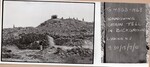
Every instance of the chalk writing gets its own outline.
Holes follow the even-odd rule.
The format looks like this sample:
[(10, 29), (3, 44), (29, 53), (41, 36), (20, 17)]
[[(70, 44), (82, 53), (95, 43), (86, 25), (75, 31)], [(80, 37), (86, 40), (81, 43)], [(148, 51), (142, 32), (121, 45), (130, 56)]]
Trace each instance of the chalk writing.
[(136, 45), (136, 43), (132, 44), (128, 43), (127, 45), (123, 44), (112, 46), (111, 45), (109, 46), (108, 47), (109, 50), (113, 50), (121, 52), (124, 51), (130, 51), (134, 52), (134, 51), (139, 49), (139, 46)]
[(124, 32), (128, 32), (132, 33), (133, 32), (145, 32), (147, 30), (144, 28), (139, 29), (135, 28), (129, 28), (131, 29), (125, 28), (117, 28), (116, 27), (115, 32), (119, 33)]
[(141, 29), (133, 28), (114, 28), (116, 29), (111, 29), (107, 30), (109, 34), (110, 33), (114, 33), (112, 32), (121, 33), (126, 33), (129, 32), (127, 33), (140, 32), (145, 32), (147, 30), (144, 28), (139, 28)]
[(131, 4), (112, 4), (108, 3), (110, 4), (106, 4), (105, 10), (106, 30), (106, 47), (105, 45), (106, 54), (105, 52), (106, 58), (106, 62), (138, 62), (139, 60), (139, 55), (137, 54), (143, 55), (142, 60), (145, 60), (146, 46), (145, 47), (146, 43), (146, 36), (145, 38), (146, 30), (146, 25), (145, 18), (146, 20), (145, 13), (145, 5)]
[(122, 40), (132, 40), (132, 37), (107, 37), (107, 40), (112, 41), (119, 40), (117, 41)]
[(106, 10), (109, 12), (138, 12), (138, 13), (143, 11), (144, 10), (140, 7), (141, 8), (136, 7), (138, 8), (129, 8), (123, 7), (125, 8), (121, 7), (115, 8), (111, 7), (107, 7)]
[(128, 26), (142, 26), (144, 24), (137, 22), (121, 22), (123, 23), (119, 22), (115, 22), (113, 23), (108, 23), (108, 27), (113, 27), (117, 26), (115, 27)]
[(127, 22), (127, 24), (126, 22), (127, 26), (142, 26), (144, 24), (137, 22)]
[(106, 19), (109, 21), (113, 21), (126, 20), (135, 20), (135, 17), (110, 17)]
[(109, 22), (108, 27), (120, 26), (123, 26), (125, 24), (123, 23), (110, 23)]

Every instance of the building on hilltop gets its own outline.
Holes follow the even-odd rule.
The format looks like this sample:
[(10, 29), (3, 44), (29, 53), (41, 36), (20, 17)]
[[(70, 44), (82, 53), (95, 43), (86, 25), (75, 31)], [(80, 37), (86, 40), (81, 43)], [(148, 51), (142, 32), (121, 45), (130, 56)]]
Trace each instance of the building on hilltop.
[(57, 19), (59, 17), (57, 15), (53, 15), (52, 14), (51, 19)]

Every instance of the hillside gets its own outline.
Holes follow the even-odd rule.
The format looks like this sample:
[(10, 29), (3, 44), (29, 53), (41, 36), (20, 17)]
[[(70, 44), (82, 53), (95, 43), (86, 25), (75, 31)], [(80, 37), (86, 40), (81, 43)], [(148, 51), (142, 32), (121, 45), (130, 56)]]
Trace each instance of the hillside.
[(93, 23), (89, 22), (82, 21), (74, 19), (50, 19), (40, 24), (39, 26), (35, 27), (22, 27), (8, 28), (4, 28), (3, 31), (3, 40), (6, 40), (10, 38), (18, 38), (19, 35), (22, 34), (34, 33), (39, 34), (47, 33), (52, 35), (67, 36), (83, 35), (93, 35)]
[(75, 35), (80, 35), (81, 33), (88, 34), (93, 34), (93, 23), (82, 21), (74, 19), (68, 18), (70, 19), (50, 19), (46, 21), (43, 23), (42, 23), (38, 26), (36, 28), (43, 32), (48, 32), (50, 34), (62, 35), (66, 36)]
[(37, 41), (46, 40), (44, 36), (48, 34), (49, 35), (54, 38), (55, 43), (58, 45), (65, 45), (67, 46), (80, 45), (82, 44), (84, 40), (91, 40), (89, 41), (93, 42), (93, 26), (94, 24), (90, 22), (81, 21), (76, 19), (71, 18), (65, 19), (60, 19), (58, 18), (54, 19), (49, 19), (46, 21), (45, 21), (36, 27), (23, 27), (7, 28), (3, 29), (3, 44), (1, 45), (16, 45), (21, 48), (30, 48), (26, 46), (29, 45), (31, 49), (30, 43), (35, 42), (33, 41)]
[[(66, 19), (52, 18), (54, 19), (49, 19), (40, 24), (36, 27), (23, 27), (5, 28), (3, 29), (2, 56), (2, 61), (16, 61), (35, 62), (53, 62), (60, 63), (84, 63), (82, 64), (92, 63), (93, 61), (93, 35), (94, 37), (93, 30), (94, 30), (93, 27), (94, 23), (90, 22), (87, 22), (71, 18)], [(42, 44), (42, 49), (41, 47)], [(53, 42), (53, 46), (52, 44)]]

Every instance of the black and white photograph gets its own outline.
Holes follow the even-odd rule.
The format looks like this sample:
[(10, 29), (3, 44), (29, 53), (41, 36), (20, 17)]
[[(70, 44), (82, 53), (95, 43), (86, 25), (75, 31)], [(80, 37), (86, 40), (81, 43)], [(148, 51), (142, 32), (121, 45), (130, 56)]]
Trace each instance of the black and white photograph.
[(148, 4), (134, 3), (110, 3), (104, 2), (106, 3), (102, 3), (101, 8), (102, 8), (102, 12), (101, 17), (102, 17), (101, 30), (102, 39), (101, 43), (102, 49), (104, 54), (102, 58), (103, 58), (102, 62), (105, 63), (147, 63), (148, 58), (149, 54), (148, 55), (149, 45), (150, 43), (148, 42), (150, 37), (149, 38), (150, 24), (150, 7)]
[(13, 0), (3, 0), (2, 7), (2, 34), (1, 55), (1, 62), (17, 62), (48, 63), (52, 63), (83, 64), (93, 64), (94, 58), (94, 33), (95, 13), (95, 3), (91, 2), (79, 2), (53, 1), (33, 1), (27, 0), (29, 1), (23, 0), (19, 1)]

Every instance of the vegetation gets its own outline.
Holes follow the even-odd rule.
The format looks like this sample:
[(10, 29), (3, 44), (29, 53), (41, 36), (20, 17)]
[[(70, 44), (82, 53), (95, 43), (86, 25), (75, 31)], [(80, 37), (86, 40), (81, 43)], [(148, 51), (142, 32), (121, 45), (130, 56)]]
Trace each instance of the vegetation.
[[(30, 59), (28, 60), (35, 59), (33, 60), (38, 59), (37, 61), (50, 62), (53, 60), (53, 62), (57, 61), (57, 63), (59, 59), (59, 62), (74, 63), (83, 63), (85, 60), (84, 64), (85, 63), (91, 63), (93, 58), (92, 56), (93, 54), (92, 49), (86, 48), (86, 49), (81, 47), (84, 43), (85, 40), (89, 40), (89, 41), (93, 42), (93, 23), (89, 22), (81, 21), (77, 19), (74, 19), (70, 18), (66, 19), (62, 18), (62, 19), (57, 18), (57, 15), (53, 15), (51, 18), (44, 22), (39, 25), (40, 26), (34, 27), (21, 27), (9, 28), (3, 29), (3, 39), (2, 46), (15, 46), (19, 48), (20, 49), (16, 49), (21, 52), (17, 53), (15, 52), (10, 49), (4, 49), (2, 55), (3, 58), (19, 58), (19, 59), (27, 57), (26, 59)], [(43, 52), (46, 48), (47, 50), (51, 50), (53, 49), (48, 49), (49, 45), (47, 37), (47, 35), (51, 36), (54, 40), (54, 43), (59, 46), (61, 46), (78, 47), (76, 48), (64, 50), (61, 48), (55, 48), (54, 46), (52, 53), (48, 54), (47, 52), (45, 53), (49, 55), (44, 55), (44, 53), (40, 54), (38, 53), (43, 51), (35, 51), (40, 49), (40, 45), (42, 45), (44, 49)], [(49, 59), (44, 59), (47, 58)], [(55, 59), (57, 58), (58, 60)], [(89, 59), (84, 59), (87, 58)], [(62, 60), (61, 62), (60, 59)], [(80, 60), (81, 60), (83, 61), (79, 61)], [(92, 43), (91, 45), (93, 45)], [(45, 56), (47, 57), (44, 57)]]

